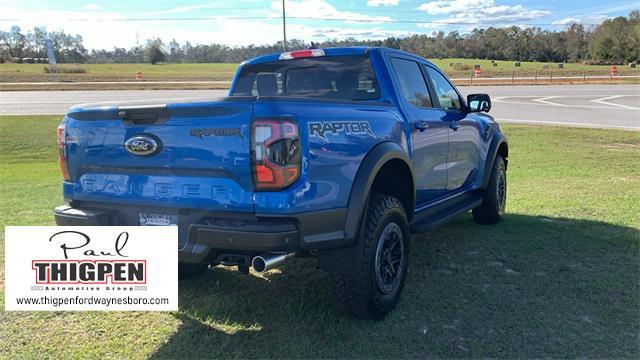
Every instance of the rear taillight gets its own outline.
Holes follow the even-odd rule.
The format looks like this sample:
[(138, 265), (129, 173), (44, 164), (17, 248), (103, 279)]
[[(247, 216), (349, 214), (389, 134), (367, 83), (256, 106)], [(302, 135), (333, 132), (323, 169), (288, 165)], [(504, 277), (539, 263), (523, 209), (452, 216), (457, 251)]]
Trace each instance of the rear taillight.
[(252, 139), (254, 183), (257, 190), (279, 190), (293, 183), (299, 178), (301, 169), (301, 154), (299, 134), (297, 124), (289, 120), (256, 120), (253, 124), (253, 134)]
[(66, 124), (60, 124), (57, 129), (57, 139), (59, 147), (59, 163), (60, 169), (62, 176), (65, 181), (70, 181), (71, 179), (69, 173), (67, 162), (66, 153)]

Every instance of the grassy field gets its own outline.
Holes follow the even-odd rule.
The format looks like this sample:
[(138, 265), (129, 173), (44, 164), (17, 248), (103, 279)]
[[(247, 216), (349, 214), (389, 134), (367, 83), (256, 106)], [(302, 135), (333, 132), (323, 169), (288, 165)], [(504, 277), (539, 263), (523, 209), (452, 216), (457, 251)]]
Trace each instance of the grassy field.
[[(204, 276), (180, 283), (180, 311), (173, 313), (90, 313), (0, 312), (0, 358), (51, 357), (256, 358), (287, 357), (292, 358), (426, 358), (498, 357), (507, 358), (638, 358), (640, 354), (640, 262), (640, 140), (638, 132), (504, 125), (510, 144), (508, 216), (498, 226), (475, 226), (468, 214), (433, 232), (412, 236), (410, 265), (405, 290), (396, 310), (381, 322), (354, 320), (338, 314), (324, 274), (315, 270), (311, 259), (297, 259), (279, 271), (247, 276), (226, 268), (210, 269)], [(0, 117), (0, 223), (17, 225), (52, 224), (51, 209), (61, 203), (55, 144), (56, 116)], [(0, 304), (5, 293), (0, 290)]]
[[(238, 64), (161, 64), (157, 65), (143, 64), (67, 64), (59, 65), (59, 69), (79, 67), (87, 71), (83, 74), (58, 74), (58, 79), (62, 81), (135, 81), (136, 72), (142, 71), (144, 80), (167, 81), (230, 81)], [(550, 70), (554, 76), (609, 75), (609, 66), (599, 65), (565, 64), (563, 69), (558, 69), (556, 64), (546, 64), (550, 68), (544, 69), (544, 63), (522, 62), (520, 67), (515, 67), (514, 61), (496, 61), (498, 65), (494, 67), (490, 60), (466, 59), (430, 59), (451, 77), (458, 78), (468, 78), (475, 64), (480, 64), (484, 77), (497, 77), (512, 76), (514, 70), (516, 76), (534, 76), (536, 69), (541, 77), (548, 76)], [(51, 77), (44, 71), (45, 65), (41, 64), (6, 64), (0, 64), (0, 82), (34, 82), (49, 81)], [(640, 75), (640, 68), (632, 69), (625, 66), (619, 66), (620, 75)]]
[[(551, 70), (554, 76), (582, 76), (583, 74), (590, 75), (609, 75), (610, 65), (585, 65), (578, 63), (568, 63), (564, 64), (562, 69), (558, 68), (556, 63), (526, 62), (521, 62), (519, 67), (516, 67), (514, 61), (494, 61), (498, 66), (493, 66), (491, 60), (446, 58), (444, 59), (429, 59), (436, 65), (444, 71), (451, 77), (468, 77), (476, 64), (481, 66), (482, 75), (486, 77), (510, 77), (515, 70), (515, 77), (534, 76), (537, 70), (539, 76), (548, 75)], [(640, 68), (631, 68), (622, 65), (617, 67), (620, 75), (640, 75)], [(456, 62), (470, 70), (456, 70)]]
[[(143, 72), (143, 80), (157, 80), (176, 81), (180, 80), (203, 81), (231, 81), (238, 64), (218, 64), (160, 64), (156, 65), (146, 64), (74, 64), (61, 65), (57, 68), (74, 68), (79, 67), (87, 71), (83, 74), (57, 74), (58, 79), (62, 81), (135, 81), (137, 71)], [(50, 81), (51, 75), (44, 72), (45, 64), (6, 64), (0, 64), (0, 82), (11, 82)]]

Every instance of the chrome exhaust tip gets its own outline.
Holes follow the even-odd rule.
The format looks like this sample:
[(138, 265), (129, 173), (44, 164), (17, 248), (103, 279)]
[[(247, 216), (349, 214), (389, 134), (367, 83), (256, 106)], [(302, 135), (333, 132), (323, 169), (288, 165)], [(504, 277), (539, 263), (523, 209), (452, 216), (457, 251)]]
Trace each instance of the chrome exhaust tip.
[(252, 262), (252, 266), (254, 270), (258, 273), (262, 273), (267, 271), (285, 262), (289, 258), (295, 256), (295, 253), (265, 253), (253, 257)]

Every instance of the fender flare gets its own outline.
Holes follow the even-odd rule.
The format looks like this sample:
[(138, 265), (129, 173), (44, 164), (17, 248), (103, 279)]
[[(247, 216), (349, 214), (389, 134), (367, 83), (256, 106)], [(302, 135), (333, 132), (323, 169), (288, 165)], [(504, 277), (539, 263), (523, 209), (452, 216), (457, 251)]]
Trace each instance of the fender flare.
[(499, 149), (503, 143), (508, 148), (508, 144), (505, 136), (501, 132), (497, 132), (493, 137), (489, 148), (484, 166), (482, 189), (485, 189), (488, 185), (493, 165)]
[[(415, 177), (412, 162), (407, 153), (400, 145), (394, 142), (389, 141), (376, 144), (365, 156), (359, 167), (352, 185), (348, 203), (344, 232), (345, 238), (345, 246), (356, 242), (363, 218), (364, 211), (368, 205), (369, 195), (375, 178), (379, 171), (388, 161), (398, 159), (404, 162), (409, 168), (413, 182), (413, 202), (415, 202)], [(406, 204), (412, 210), (415, 204)]]
[[(415, 203), (415, 178), (412, 163), (406, 152), (399, 144), (390, 141), (377, 144), (366, 154), (359, 167), (352, 185), (345, 220), (343, 246), (318, 252), (317, 259), (319, 268), (332, 273), (352, 273), (360, 268), (362, 259), (361, 242), (357, 241), (359, 233), (364, 224), (364, 214), (369, 202), (370, 194), (375, 177), (383, 166), (389, 161), (397, 159), (401, 160), (409, 167), (414, 185), (413, 198)], [(415, 204), (410, 204), (412, 210)]]

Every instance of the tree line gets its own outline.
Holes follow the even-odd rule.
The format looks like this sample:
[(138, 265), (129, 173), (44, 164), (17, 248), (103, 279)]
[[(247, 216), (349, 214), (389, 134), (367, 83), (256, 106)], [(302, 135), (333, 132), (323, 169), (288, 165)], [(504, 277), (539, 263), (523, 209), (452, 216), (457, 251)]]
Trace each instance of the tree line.
[[(400, 38), (390, 37), (383, 40), (360, 40), (352, 38), (341, 40), (329, 40), (314, 45), (321, 47), (370, 46), (382, 46), (404, 50), (428, 58), (474, 58), (500, 60), (555, 62), (586, 62), (608, 64), (620, 64), (640, 60), (640, 11), (634, 10), (626, 17), (615, 17), (592, 27), (574, 23), (569, 25), (563, 31), (550, 31), (535, 27), (526, 28), (515, 26), (503, 28), (490, 27), (485, 29), (475, 29), (466, 35), (455, 31), (447, 33), (440, 31), (429, 35), (423, 34)], [(149, 62), (154, 64), (158, 62), (181, 63), (235, 63), (260, 55), (283, 51), (283, 42), (267, 45), (232, 46), (220, 44), (192, 44), (188, 41), (181, 44), (174, 39), (167, 43), (158, 38), (146, 40), (145, 44), (128, 49), (116, 48), (109, 50), (86, 50), (81, 35), (70, 35), (60, 31), (49, 32), (43, 27), (36, 27), (26, 32), (16, 25), (8, 31), (0, 31), (0, 62), (8, 61), (21, 62), (27, 59), (47, 57), (46, 39), (50, 39), (53, 44), (57, 61), (61, 63), (134, 63)], [(286, 42), (289, 49), (306, 49), (312, 45), (302, 40), (293, 40)]]

